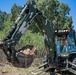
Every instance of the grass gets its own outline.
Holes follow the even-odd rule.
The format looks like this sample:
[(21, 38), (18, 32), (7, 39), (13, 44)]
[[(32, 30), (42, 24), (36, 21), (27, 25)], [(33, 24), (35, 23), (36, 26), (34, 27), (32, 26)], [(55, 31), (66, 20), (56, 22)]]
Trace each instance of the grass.
[(3, 64), (5, 65), (0, 66), (0, 75), (31, 75), (29, 74), (31, 70), (35, 68), (36, 67), (30, 67), (26, 69), (22, 68), (17, 68), (12, 66), (8, 64)]
[[(0, 75), (32, 75), (30, 72), (36, 68), (38, 68), (36, 66), (27, 68), (26, 69), (24, 68), (17, 68), (12, 66), (8, 64), (5, 64), (1, 66), (0, 64)], [(42, 75), (42, 74), (38, 74), (41, 75)], [(46, 72), (42, 72), (44, 73)], [(46, 73), (45, 75), (47, 75)], [(45, 74), (43, 74), (43, 75), (44, 75)]]

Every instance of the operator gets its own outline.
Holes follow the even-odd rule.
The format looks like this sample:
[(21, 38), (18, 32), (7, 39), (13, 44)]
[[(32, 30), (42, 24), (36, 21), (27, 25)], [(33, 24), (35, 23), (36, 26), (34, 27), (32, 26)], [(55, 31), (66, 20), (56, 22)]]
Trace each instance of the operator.
[(61, 52), (65, 52), (66, 50), (66, 43), (67, 43), (66, 39), (66, 35), (62, 35), (61, 44), (60, 50)]

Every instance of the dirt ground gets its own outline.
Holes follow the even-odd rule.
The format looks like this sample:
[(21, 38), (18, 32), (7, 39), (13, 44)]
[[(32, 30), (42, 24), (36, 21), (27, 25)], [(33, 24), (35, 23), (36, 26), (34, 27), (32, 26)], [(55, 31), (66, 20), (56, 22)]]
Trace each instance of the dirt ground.
[[(35, 69), (35, 67), (31, 67), (26, 69), (13, 67), (12, 65), (6, 64), (1, 64), (0, 62), (0, 75), (34, 75), (30, 73), (31, 71), (31, 70)], [(45, 73), (39, 74), (40, 75), (48, 75), (50, 74), (43, 72)]]
[[(8, 62), (4, 53), (2, 53), (4, 52), (0, 50), (0, 75), (32, 75), (30, 72), (34, 69), (40, 64), (38, 63), (41, 63), (42, 58), (39, 58), (35, 59), (31, 66), (28, 68), (17, 68), (12, 65), (12, 64)], [(43, 72), (45, 73), (41, 74), (42, 75), (48, 75), (50, 74)]]

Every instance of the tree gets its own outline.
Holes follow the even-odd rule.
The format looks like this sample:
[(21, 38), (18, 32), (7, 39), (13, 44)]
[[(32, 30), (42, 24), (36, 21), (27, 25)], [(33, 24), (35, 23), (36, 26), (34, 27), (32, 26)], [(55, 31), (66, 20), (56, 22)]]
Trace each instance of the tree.
[(3, 22), (4, 24), (5, 17), (7, 13), (6, 12), (2, 12), (0, 9), (0, 29), (1, 31), (4, 27)]
[(12, 13), (11, 18), (11, 20), (14, 22), (16, 19), (22, 8), (21, 6), (14, 4), (13, 5), (11, 9), (11, 15)]
[(72, 27), (72, 18), (73, 17), (69, 16), (70, 9), (67, 4), (63, 3), (62, 3), (59, 5), (58, 14), (55, 18), (54, 22), (58, 29), (65, 28)]
[[(35, 1), (37, 4), (37, 8), (41, 11), (42, 11), (43, 14), (53, 23), (55, 28), (61, 29), (65, 28), (72, 27), (72, 18), (73, 17), (69, 16), (70, 9), (68, 5), (64, 3), (60, 3), (59, 0), (46, 0), (48, 1), (44, 0), (35, 0)], [(31, 28), (34, 28), (32, 27), (37, 28), (37, 27), (34, 26), (36, 25), (34, 22)], [(36, 32), (35, 30), (34, 32)], [(37, 30), (38, 29), (36, 29), (36, 30)]]

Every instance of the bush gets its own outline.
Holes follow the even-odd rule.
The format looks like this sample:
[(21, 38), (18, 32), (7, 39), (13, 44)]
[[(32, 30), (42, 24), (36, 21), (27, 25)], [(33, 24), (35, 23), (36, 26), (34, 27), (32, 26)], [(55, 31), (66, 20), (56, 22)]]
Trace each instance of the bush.
[(38, 56), (42, 56), (43, 55), (44, 45), (44, 41), (42, 35), (39, 33), (33, 33), (29, 30), (26, 31), (26, 32), (21, 38), (19, 42), (16, 47), (18, 49), (23, 46), (28, 44), (33, 45), (37, 48), (38, 52)]

